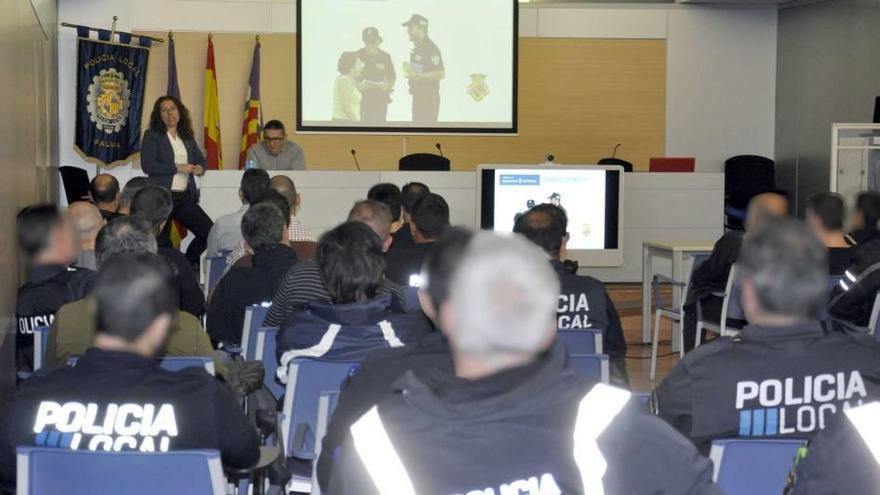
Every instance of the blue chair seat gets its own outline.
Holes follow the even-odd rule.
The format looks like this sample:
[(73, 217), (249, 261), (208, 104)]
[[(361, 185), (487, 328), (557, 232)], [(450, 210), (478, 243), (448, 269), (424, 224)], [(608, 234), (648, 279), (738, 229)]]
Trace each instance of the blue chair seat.
[(586, 355), (587, 354), (603, 354), (603, 334), (601, 330), (591, 329), (580, 329), (578, 330), (560, 330), (556, 333), (566, 347), (570, 354)]
[(788, 475), (794, 463), (798, 450), (806, 443), (802, 440), (768, 439), (729, 439), (713, 441), (710, 456), (715, 465), (715, 482), (726, 495), (742, 495), (782, 493), (785, 487)]
[(578, 375), (596, 380), (608, 384), (610, 379), (609, 359), (607, 355), (582, 355), (570, 354), (571, 363), (573, 367)]

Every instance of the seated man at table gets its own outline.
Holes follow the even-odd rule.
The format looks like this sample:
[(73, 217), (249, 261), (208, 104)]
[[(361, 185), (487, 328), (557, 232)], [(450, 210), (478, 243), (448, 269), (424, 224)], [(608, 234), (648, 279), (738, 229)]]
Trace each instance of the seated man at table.
[(159, 368), (155, 357), (165, 340), (176, 313), (177, 301), (173, 279), (166, 263), (159, 256), (146, 254), (122, 254), (105, 262), (97, 279), (94, 295), (97, 330), (94, 346), (81, 357), (75, 367), (64, 367), (27, 380), (18, 391), (12, 404), (4, 408), (0, 434), (0, 477), (7, 487), (14, 486), (16, 475), (16, 445), (56, 446), (73, 450), (161, 452), (186, 449), (218, 449), (224, 464), (236, 468), (248, 468), (259, 460), (259, 438), (244, 414), (238, 401), (226, 386), (199, 367), (173, 373)]
[(829, 273), (833, 276), (841, 276), (850, 265), (855, 251), (856, 242), (844, 232), (844, 224), (846, 216), (844, 197), (836, 193), (826, 192), (811, 195), (806, 201), (805, 218), (806, 224), (815, 237), (820, 240), (828, 250), (829, 260)]
[[(272, 300), (272, 304), (264, 322), (264, 326), (279, 327), (296, 308), (311, 301), (331, 302), (331, 296), (322, 279), (320, 270), (316, 261), (312, 259), (297, 263), (288, 271)], [(360, 222), (369, 226), (382, 241), (382, 251), (386, 253), (392, 241), (390, 232), (391, 216), (386, 205), (375, 201), (366, 200), (356, 203), (351, 209), (347, 218), (348, 222)], [(385, 295), (393, 295), (400, 300), (404, 300), (404, 291), (403, 287), (385, 278), (379, 291)]]
[(567, 230), (568, 219), (564, 210), (551, 204), (542, 204), (534, 207), (522, 215), (515, 224), (514, 232), (523, 236), (543, 249), (549, 256), (553, 267), (559, 278), (562, 290), (557, 309), (557, 326), (559, 330), (593, 329), (601, 331), (603, 336), (603, 353), (610, 357), (611, 379), (613, 384), (624, 387), (630, 385), (626, 368), (626, 343), (618, 313), (605, 288), (601, 281), (589, 276), (577, 274), (577, 262), (573, 267), (563, 262), (569, 237)]
[(297, 259), (296, 253), (286, 245), (286, 218), (278, 208), (268, 203), (258, 203), (250, 208), (244, 215), (240, 227), (249, 250), (253, 253), (250, 267), (238, 267), (231, 270), (222, 278), (212, 294), (207, 313), (207, 324), (208, 332), (214, 342), (234, 347), (240, 346), (246, 308), (251, 305), (270, 302), (284, 276)]
[[(695, 344), (697, 319), (697, 305), (700, 304), (704, 320), (716, 322), (720, 319), (723, 299), (714, 294), (724, 293), (731, 267), (738, 257), (743, 238), (743, 232), (729, 231), (717, 241), (709, 258), (696, 268), (691, 276), (684, 307), (683, 336), (683, 345), (686, 352), (694, 348)], [(788, 215), (788, 202), (785, 197), (774, 193), (766, 193), (755, 196), (749, 203), (745, 227), (747, 231), (753, 230), (770, 220)]]
[(330, 296), (332, 302), (311, 302), (296, 310), (285, 320), (277, 335), (278, 377), (286, 382), (287, 366), (294, 358), (305, 357), (344, 361), (360, 361), (367, 352), (380, 348), (395, 347), (414, 342), (430, 331), (430, 326), (421, 313), (407, 313), (405, 303), (397, 297), (381, 294), (380, 290), (384, 280), (384, 262), (382, 244), (376, 233), (363, 223), (354, 221), (342, 224), (324, 234), (319, 243), (316, 258), (323, 284)]
[(92, 201), (99, 210), (102, 216), (107, 222), (121, 215), (118, 211), (120, 199), (120, 186), (118, 181), (112, 174), (97, 174), (90, 183), (90, 190), (89, 194)]
[(412, 277), (419, 274), (426, 255), (436, 241), (450, 225), (448, 204), (441, 196), (433, 193), (428, 193), (413, 206), (410, 215), (408, 226), (411, 231), (414, 244), (410, 247), (396, 247), (393, 243), (388, 253), (387, 261), (386, 278), (402, 285), (413, 285)]
[[(49, 366), (64, 365), (69, 357), (81, 355), (91, 347), (96, 331), (93, 298), (88, 297), (66, 304), (60, 308), (50, 330), (46, 353), (46, 362)], [(103, 266), (112, 257), (123, 254), (157, 254), (156, 240), (147, 223), (134, 217), (123, 216), (110, 222), (99, 232), (96, 242), (96, 255), (99, 266)], [(160, 355), (177, 356), (201, 356), (215, 358), (210, 340), (196, 317), (186, 312), (177, 311), (164, 346), (160, 351)], [(218, 360), (214, 358), (215, 368), (220, 375), (226, 375), (226, 367)]]
[(247, 163), (264, 170), (305, 170), (306, 166), (304, 150), (298, 145), (287, 139), (285, 128), (282, 122), (278, 120), (271, 120), (263, 126), (263, 140), (254, 144), (247, 152)]
[(834, 415), (846, 409), (880, 397), (880, 348), (871, 336), (863, 333), (827, 332), (817, 318), (824, 308), (827, 297), (828, 252), (805, 226), (793, 220), (778, 220), (746, 235), (737, 264), (737, 274), (741, 288), (740, 300), (749, 323), (737, 337), (723, 337), (702, 346), (685, 356), (654, 392), (653, 407), (656, 413), (693, 441), (700, 451), (707, 455), (713, 440), (741, 436), (774, 437), (808, 439), (827, 425)]
[(420, 375), (408, 371), (394, 383), (394, 391), (350, 426), (352, 440), (344, 445), (330, 480), (329, 494), (361, 495), (378, 493), (463, 494), (719, 494), (711, 482), (712, 464), (669, 426), (645, 413), (628, 392), (576, 375), (563, 344), (555, 339), (559, 282), (544, 252), (522, 238), (485, 232), (475, 235), (453, 276), (449, 299), (439, 310), (442, 328), (449, 340), (451, 363), (440, 363)]

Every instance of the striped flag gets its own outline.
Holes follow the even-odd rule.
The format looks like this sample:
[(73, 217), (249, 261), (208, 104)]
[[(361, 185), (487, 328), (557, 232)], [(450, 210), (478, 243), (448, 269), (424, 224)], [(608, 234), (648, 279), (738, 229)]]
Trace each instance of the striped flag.
[[(173, 34), (169, 31), (167, 85), (166, 94), (180, 99), (180, 93), (177, 74), (175, 50), (175, 43), (173, 38)], [(177, 220), (173, 220), (170, 232), (170, 239), (174, 247), (179, 249), (182, 240), (187, 237), (188, 233), (187, 229)]]
[(239, 161), (239, 169), (244, 169), (248, 150), (252, 146), (260, 139), (262, 121), (260, 95), (260, 43), (258, 37), (254, 49), (251, 69), (249, 79), (249, 93), (244, 104), (244, 113)]
[(204, 110), (203, 114), (204, 126), (204, 141), (207, 169), (212, 170), (223, 170), (222, 159), (219, 108), (219, 102), (212, 35), (209, 34), (206, 66), (204, 78)]

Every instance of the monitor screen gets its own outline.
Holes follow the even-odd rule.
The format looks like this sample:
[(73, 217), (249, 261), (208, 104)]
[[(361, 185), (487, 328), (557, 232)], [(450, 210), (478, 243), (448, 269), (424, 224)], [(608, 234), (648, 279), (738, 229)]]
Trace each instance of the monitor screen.
[(623, 172), (620, 166), (534, 166), (530, 167), (482, 166), (479, 172), (479, 224), (483, 229), (512, 233), (516, 219), (533, 206), (544, 203), (555, 204), (564, 210), (568, 219), (568, 232), (570, 237), (566, 248), (572, 253), (584, 255), (579, 260), (588, 258), (587, 254), (604, 252), (609, 255), (606, 261), (598, 261), (596, 256), (592, 257), (596, 266), (613, 266), (614, 261), (619, 257), (622, 263), (621, 212), (622, 180)]
[(513, 0), (301, 0), (297, 4), (297, 64), (298, 130), (302, 132), (516, 133), (516, 102), (518, 2)]

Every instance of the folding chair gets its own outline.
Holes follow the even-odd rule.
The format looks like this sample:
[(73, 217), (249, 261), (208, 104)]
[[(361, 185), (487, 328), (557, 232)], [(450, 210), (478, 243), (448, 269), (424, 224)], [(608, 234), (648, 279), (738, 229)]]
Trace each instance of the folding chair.
[[(168, 356), (158, 360), (160, 368), (168, 371), (177, 372), (187, 368), (204, 368), (206, 372), (215, 377), (216, 372), (213, 360), (209, 357), (195, 356)], [(70, 367), (75, 367), (78, 361), (79, 356), (72, 356), (67, 359), (66, 365)]]
[(229, 253), (211, 257), (206, 257), (206, 277), (205, 290), (206, 294), (212, 292), (216, 287), (226, 270), (227, 266), (226, 260)]
[(50, 327), (46, 326), (35, 327), (33, 332), (34, 340), (34, 344), (33, 367), (34, 371), (41, 369), (45, 363)]
[(312, 473), (308, 477), (295, 474), (288, 487), (290, 491), (310, 493), (313, 489), (311, 479), (314, 474), (314, 463), (317, 459), (317, 451), (320, 440), (317, 424), (319, 420), (319, 406), (321, 394), (338, 393), (341, 385), (359, 364), (354, 362), (335, 362), (305, 359), (298, 359), (291, 362), (288, 367), (288, 379), (284, 394), (284, 399), (281, 417), (281, 434), (282, 446), (285, 457), (312, 463)]
[[(319, 397), (318, 410), (318, 415), (316, 431), (315, 460), (320, 457), (323, 439), (327, 432), (330, 420), (337, 404), (339, 392), (322, 392)], [(313, 465), (311, 485), (311, 495), (321, 495), (321, 490), (317, 478), (317, 466)]]
[(589, 354), (603, 354), (603, 331), (594, 329), (581, 329), (579, 330), (558, 330), (557, 335), (566, 347), (570, 354), (586, 355)]
[(609, 384), (610, 378), (609, 359), (607, 355), (600, 354), (586, 355), (578, 355), (570, 355), (571, 363), (577, 374), (583, 377), (590, 378), (601, 381), (602, 383)]
[(805, 445), (804, 440), (765, 439), (730, 439), (713, 441), (709, 456), (714, 464), (714, 481), (726, 495), (742, 495), (782, 493), (787, 482), (787, 478), (799, 449)]
[(276, 381), (276, 373), (278, 366), (278, 360), (276, 355), (278, 327), (262, 327), (257, 330), (255, 343), (254, 356), (254, 361), (262, 361), (264, 365), (264, 384), (276, 400), (280, 399), (285, 390), (284, 386), (280, 384)]
[(695, 336), (695, 348), (701, 345), (702, 341), (702, 331), (705, 330), (718, 334), (722, 337), (727, 336), (733, 336), (739, 333), (741, 329), (737, 328), (731, 329), (728, 324), (728, 319), (745, 320), (745, 315), (740, 302), (739, 296), (739, 285), (736, 281), (736, 268), (735, 265), (731, 267), (724, 293), (715, 293), (714, 296), (723, 298), (722, 309), (718, 322), (703, 320), (701, 303), (697, 301), (697, 322)]
[(880, 324), (880, 292), (878, 292), (875, 298), (870, 317), (869, 324), (869, 332), (875, 336), (875, 340), (880, 341), (880, 332), (877, 331), (878, 327)]
[(682, 326), (684, 317), (683, 312), (683, 307), (673, 307), (662, 303), (659, 290), (661, 284), (678, 286), (682, 288), (682, 305), (683, 305), (694, 273), (710, 256), (701, 254), (692, 256), (692, 266), (687, 282), (678, 281), (660, 274), (654, 274), (652, 284), (652, 289), (655, 306), (655, 317), (652, 344), (650, 375), (651, 380), (655, 380), (658, 354), (660, 327), (661, 318), (666, 318), (675, 323), (679, 323), (679, 337), (680, 347), (679, 351), (680, 357), (684, 356)]
[(256, 361), (256, 346), (251, 344), (256, 343), (256, 335), (258, 330), (262, 325), (271, 306), (271, 302), (266, 302), (249, 306), (245, 310), (240, 347), (240, 353), (246, 361)]
[(219, 451), (213, 450), (185, 450), (162, 453), (77, 451), (58, 448), (34, 447), (17, 447), (17, 494), (22, 495), (53, 495), (63, 493), (69, 495), (89, 495), (119, 490), (129, 495), (154, 495), (174, 493), (183, 493), (195, 495), (225, 495), (226, 484)]

